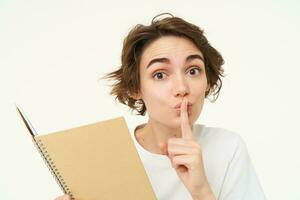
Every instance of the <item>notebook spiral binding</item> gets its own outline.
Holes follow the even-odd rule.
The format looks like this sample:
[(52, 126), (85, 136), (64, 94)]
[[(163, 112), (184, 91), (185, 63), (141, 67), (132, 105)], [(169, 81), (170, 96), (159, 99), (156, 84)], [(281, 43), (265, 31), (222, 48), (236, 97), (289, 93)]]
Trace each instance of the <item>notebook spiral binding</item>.
[(47, 166), (58, 184), (64, 193), (70, 195), (71, 199), (74, 200), (75, 200), (74, 196), (70, 190), (68, 186), (64, 180), (52, 159), (48, 153), (46, 148), (40, 139), (33, 138), (33, 142), (43, 158)]

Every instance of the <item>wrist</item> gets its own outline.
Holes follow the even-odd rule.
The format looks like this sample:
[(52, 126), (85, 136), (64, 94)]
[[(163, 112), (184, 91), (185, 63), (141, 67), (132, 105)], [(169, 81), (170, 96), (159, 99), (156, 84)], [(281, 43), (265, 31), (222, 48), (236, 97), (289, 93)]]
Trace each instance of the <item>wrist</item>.
[(215, 198), (214, 194), (209, 186), (205, 186), (207, 187), (202, 188), (199, 192), (198, 194), (192, 195), (193, 200), (215, 200)]

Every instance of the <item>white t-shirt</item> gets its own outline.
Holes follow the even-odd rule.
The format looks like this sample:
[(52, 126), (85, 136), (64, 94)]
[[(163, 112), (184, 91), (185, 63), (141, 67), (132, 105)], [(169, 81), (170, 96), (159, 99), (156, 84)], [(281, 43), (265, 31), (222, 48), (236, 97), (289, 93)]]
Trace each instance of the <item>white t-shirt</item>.
[[(216, 199), (221, 200), (266, 200), (264, 193), (257, 177), (247, 150), (247, 147), (242, 138), (237, 134), (224, 129), (208, 127), (198, 124), (193, 124), (193, 134), (194, 136), (201, 146), (205, 171), (210, 186), (215, 195)], [(188, 200), (192, 198), (189, 192), (181, 181), (167, 156), (153, 153), (146, 150), (138, 143), (134, 135), (134, 129), (132, 129), (131, 134), (141, 159), (144, 165), (147, 174), (158, 200)]]

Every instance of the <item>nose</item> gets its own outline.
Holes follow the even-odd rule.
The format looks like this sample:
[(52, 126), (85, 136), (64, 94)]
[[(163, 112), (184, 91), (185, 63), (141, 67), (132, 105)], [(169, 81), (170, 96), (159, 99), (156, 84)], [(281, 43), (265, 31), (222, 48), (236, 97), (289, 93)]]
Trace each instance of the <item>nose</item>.
[(189, 86), (187, 81), (185, 77), (181, 75), (179, 75), (174, 79), (173, 84), (173, 93), (175, 97), (183, 97), (189, 94), (190, 90), (189, 92)]

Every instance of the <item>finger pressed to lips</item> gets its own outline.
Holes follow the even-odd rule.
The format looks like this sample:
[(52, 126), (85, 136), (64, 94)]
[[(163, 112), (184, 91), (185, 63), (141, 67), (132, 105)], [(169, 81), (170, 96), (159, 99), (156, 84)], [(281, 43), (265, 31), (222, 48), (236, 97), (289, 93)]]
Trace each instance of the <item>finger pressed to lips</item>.
[(190, 122), (189, 124), (189, 119), (187, 107), (187, 99), (185, 98), (183, 98), (181, 109), (181, 115), (180, 113), (181, 122), (181, 126), (182, 138), (192, 139), (193, 137)]
[(176, 106), (175, 110), (176, 114), (176, 116), (181, 117), (183, 113), (187, 113), (187, 116), (191, 115), (192, 111), (192, 104), (188, 102), (187, 98), (183, 98), (181, 103), (180, 106)]
[[(188, 115), (191, 115), (192, 111), (192, 106), (188, 106), (188, 110), (187, 108)], [(176, 112), (176, 116), (181, 116), (181, 109), (176, 109), (175, 112)]]

